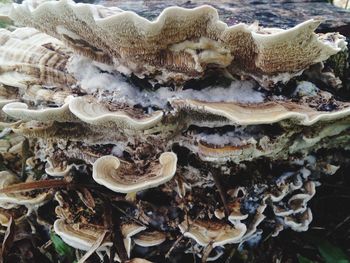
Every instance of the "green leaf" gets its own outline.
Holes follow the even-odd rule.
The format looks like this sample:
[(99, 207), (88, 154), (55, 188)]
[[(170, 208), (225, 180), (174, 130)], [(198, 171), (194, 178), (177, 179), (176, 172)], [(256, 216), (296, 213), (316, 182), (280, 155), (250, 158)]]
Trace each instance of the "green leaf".
[(298, 260), (299, 263), (313, 263), (313, 261), (309, 259), (298, 254), (297, 256)]
[(316, 244), (321, 255), (324, 259), (326, 263), (350, 263), (349, 259), (346, 255), (340, 248), (335, 246), (326, 240), (319, 240)]
[(11, 21), (5, 19), (1, 19), (0, 17), (0, 28), (6, 28), (10, 26), (12, 24)]
[[(70, 259), (72, 259), (74, 258), (74, 249), (65, 243), (64, 242), (59, 236), (52, 232), (51, 232), (50, 236), (51, 240), (53, 243), (55, 250), (60, 256), (64, 256)], [(71, 260), (72, 263), (73, 260)]]

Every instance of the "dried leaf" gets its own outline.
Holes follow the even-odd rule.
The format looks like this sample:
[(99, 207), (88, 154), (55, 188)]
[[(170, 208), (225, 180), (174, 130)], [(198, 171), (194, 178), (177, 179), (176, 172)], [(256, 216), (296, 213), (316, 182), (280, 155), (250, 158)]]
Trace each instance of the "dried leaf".
[(25, 172), (26, 166), (26, 161), (30, 156), (30, 148), (29, 141), (26, 137), (22, 144), (22, 162), (21, 177), (24, 182), (27, 178), (26, 171)]
[(114, 230), (113, 241), (115, 247), (118, 255), (121, 260), (121, 262), (125, 262), (128, 258), (128, 255), (126, 249), (124, 245), (124, 239), (122, 234), (121, 232), (119, 219), (114, 226)]
[(89, 209), (94, 210), (95, 206), (95, 201), (92, 195), (88, 189), (84, 187), (80, 190), (82, 191), (78, 191), (78, 195), (82, 201)]

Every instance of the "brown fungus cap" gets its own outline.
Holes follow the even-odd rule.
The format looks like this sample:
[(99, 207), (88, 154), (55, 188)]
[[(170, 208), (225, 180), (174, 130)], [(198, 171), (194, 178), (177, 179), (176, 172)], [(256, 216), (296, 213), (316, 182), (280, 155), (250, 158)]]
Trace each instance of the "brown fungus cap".
[(121, 161), (117, 157), (111, 156), (104, 156), (95, 161), (93, 165), (93, 177), (96, 182), (103, 185), (116, 192), (125, 193), (135, 192), (146, 189), (155, 187), (164, 183), (172, 179), (176, 171), (177, 157), (175, 153), (171, 152), (165, 152), (160, 155), (159, 162), (155, 161), (146, 169), (144, 174), (138, 175), (133, 164)]
[(3, 107), (3, 111), (7, 114), (14, 118), (19, 119), (26, 121), (36, 120), (37, 121), (50, 121), (67, 122), (76, 120), (75, 116), (71, 113), (69, 109), (68, 104), (65, 104), (60, 107), (55, 108), (33, 109), (28, 109), (28, 105), (24, 103), (18, 102), (14, 102), (7, 104)]
[[(52, 192), (44, 192), (36, 194), (33, 196), (24, 194), (20, 192), (14, 193), (0, 193), (0, 207), (7, 209), (22, 205), (26, 206), (28, 209), (28, 213), (47, 202), (52, 196)], [(15, 175), (11, 173), (3, 170), (0, 174), (0, 189), (9, 186), (13, 184), (20, 183), (19, 179)]]
[(230, 26), (219, 20), (217, 10), (210, 6), (202, 6), (192, 9), (186, 9), (179, 7), (168, 7), (154, 21), (150, 21), (132, 12), (95, 5), (79, 4), (63, 0), (43, 3), (39, 7), (30, 9), (25, 5), (15, 5), (10, 15), (12, 19), (18, 23), (32, 26), (61, 40), (71, 47), (77, 52), (100, 62), (113, 65), (118, 70), (128, 74), (133, 73), (140, 76), (153, 75), (160, 81), (168, 82), (173, 81), (178, 82), (203, 76), (208, 65), (214, 65), (218, 68), (223, 68), (240, 75), (249, 75), (266, 85), (280, 81), (286, 82), (292, 77), (299, 74), (311, 65), (325, 60), (344, 48), (346, 43), (343, 36), (336, 34), (317, 35), (313, 33), (320, 23), (320, 20), (309, 20), (294, 27), (286, 30), (273, 28), (261, 28), (256, 25), (238, 24)]
[(187, 237), (194, 239), (198, 244), (202, 246), (206, 246), (210, 244), (214, 247), (218, 246), (222, 246), (226, 244), (239, 243), (246, 232), (247, 228), (244, 224), (238, 222), (233, 226), (223, 222), (216, 222), (200, 220), (193, 221), (191, 220), (184, 220), (179, 226), (181, 232)]
[[(55, 233), (61, 237), (67, 244), (77, 249), (88, 251), (105, 231), (103, 227), (93, 225), (83, 224), (70, 224), (66, 223), (64, 219), (57, 219), (54, 224), (54, 229)], [(140, 232), (146, 229), (146, 227), (133, 223), (125, 223), (121, 225), (121, 231), (124, 238), (124, 245), (128, 255), (130, 258), (131, 246), (131, 237)], [(105, 251), (108, 253), (111, 246), (113, 245), (111, 241), (107, 239), (98, 249), (97, 251)], [(119, 258), (116, 259), (120, 262)]]
[(69, 103), (69, 108), (72, 113), (78, 118), (82, 121), (93, 125), (110, 126), (114, 126), (138, 130), (144, 130), (152, 127), (159, 123), (162, 119), (163, 115), (163, 111), (156, 111), (149, 116), (145, 114), (141, 115), (137, 113), (132, 114), (122, 110), (112, 111), (105, 106), (98, 102), (90, 98), (86, 97), (78, 97), (76, 98), (72, 98)]
[(166, 236), (164, 233), (157, 231), (143, 231), (135, 236), (133, 239), (136, 244), (143, 247), (147, 247), (156, 246), (162, 243), (166, 240)]
[(235, 124), (240, 125), (248, 125), (271, 124), (279, 122), (283, 120), (296, 120), (297, 124), (308, 126), (312, 125), (320, 121), (326, 121), (340, 119), (344, 118), (350, 115), (350, 104), (346, 103), (343, 109), (332, 112), (322, 111), (318, 111), (312, 108), (294, 102), (286, 101), (275, 101), (263, 103), (251, 104), (243, 104), (231, 102), (208, 102), (186, 99), (178, 99), (170, 101), (174, 108), (178, 109), (182, 109), (188, 112), (198, 112), (204, 114), (209, 114), (223, 117)]
[(62, 42), (32, 28), (19, 28), (12, 32), (4, 29), (0, 29), (0, 83), (6, 85), (19, 88), (25, 91), (29, 85), (37, 84), (56, 85), (60, 87), (66, 87), (74, 84), (74, 78), (64, 70), (71, 52), (64, 46)]

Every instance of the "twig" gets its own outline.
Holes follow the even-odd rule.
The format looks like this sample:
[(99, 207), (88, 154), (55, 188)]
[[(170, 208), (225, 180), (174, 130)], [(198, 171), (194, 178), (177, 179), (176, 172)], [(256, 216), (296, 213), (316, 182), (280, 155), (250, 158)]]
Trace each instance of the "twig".
[[(165, 258), (169, 258), (171, 253), (176, 247), (179, 243), (184, 237), (184, 233), (182, 233), (173, 244), (169, 250), (165, 255)], [(190, 229), (189, 218), (187, 214), (187, 210), (184, 212), (186, 213), (185, 217), (187, 222), (187, 226), (188, 226), (185, 232), (188, 232)], [(204, 209), (202, 209), (199, 214), (198, 214), (194, 220), (194, 221), (198, 219), (199, 215), (201, 214)]]
[(345, 190), (350, 191), (350, 187), (344, 187), (346, 186), (332, 184), (326, 183), (322, 183), (322, 186), (326, 186), (328, 187), (341, 189)]
[(184, 235), (185, 234), (181, 234), (173, 244), (169, 250), (165, 255), (165, 258), (169, 258), (171, 253), (182, 239), (183, 239)]
[(106, 230), (105, 230), (96, 241), (93, 245), (84, 255), (78, 262), (79, 263), (83, 263), (99, 248), (105, 239), (107, 234), (110, 231)]
[(233, 262), (232, 259), (234, 256), (236, 252), (236, 248), (234, 247), (233, 247), (229, 255), (225, 261), (225, 263), (228, 263)]
[[(106, 229), (108, 229), (111, 233), (111, 237), (112, 243), (114, 238), (113, 233), (113, 228), (112, 215), (112, 211), (110, 203), (108, 202), (102, 197), (102, 198), (104, 201), (104, 216), (103, 218), (104, 222), (103, 222)], [(109, 261), (111, 263), (113, 263), (116, 251), (114, 245), (111, 246)]]
[(14, 184), (4, 188), (0, 189), (0, 194), (9, 193), (25, 192), (34, 190), (52, 188), (58, 188), (65, 187), (69, 185), (72, 185), (72, 183), (65, 180), (48, 179), (48, 180), (37, 181), (29, 182)]
[(327, 196), (323, 196), (318, 198), (319, 200), (328, 199), (335, 198), (339, 198), (350, 199), (350, 194), (349, 196), (347, 195), (329, 195)]
[(215, 185), (219, 192), (220, 197), (224, 207), (225, 212), (225, 216), (228, 217), (230, 215), (230, 211), (228, 207), (226, 195), (224, 188), (221, 183), (220, 180), (215, 171), (211, 171), (212, 176), (214, 180)]
[(326, 236), (329, 236), (333, 233), (339, 228), (343, 225), (348, 221), (350, 220), (350, 216), (347, 217), (338, 224), (337, 224), (333, 230), (330, 230), (327, 234), (326, 232)]
[(123, 235), (122, 234), (120, 226), (120, 222), (119, 218), (117, 218), (117, 222), (113, 226), (114, 231), (113, 232), (113, 242), (116, 249), (118, 255), (121, 261), (122, 262), (126, 262), (128, 259), (128, 255), (124, 245)]
[(21, 176), (21, 180), (24, 181), (27, 179), (27, 175), (25, 170), (26, 168), (26, 161), (30, 156), (30, 150), (29, 141), (26, 137), (22, 143), (22, 150), (21, 148), (22, 154), (22, 159)]
[(213, 249), (212, 243), (210, 243), (204, 248), (201, 261), (203, 263), (207, 262), (207, 260), (210, 254)]
[(136, 223), (141, 225), (144, 226), (151, 228), (153, 227), (146, 224), (140, 220), (133, 217), (128, 214), (122, 209), (115, 204), (113, 204), (111, 205), (115, 208), (125, 216), (129, 219), (135, 222)]

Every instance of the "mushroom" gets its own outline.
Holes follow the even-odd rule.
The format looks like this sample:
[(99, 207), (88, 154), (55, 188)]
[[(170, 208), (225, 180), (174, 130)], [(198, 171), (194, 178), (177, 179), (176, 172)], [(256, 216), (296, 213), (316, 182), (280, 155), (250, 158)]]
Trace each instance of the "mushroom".
[[(296, 194), (289, 198), (287, 205), (288, 205), (288, 208), (280, 208), (279, 209), (278, 204), (273, 206), (274, 213), (278, 216), (284, 216), (282, 217), (288, 216), (292, 214), (295, 214), (304, 212), (307, 208), (306, 206), (308, 201), (315, 195), (316, 191), (315, 186), (316, 188), (316, 186), (315, 182), (311, 181), (307, 181), (304, 185), (303, 192), (301, 193)], [(293, 190), (292, 188), (291, 193)]]
[[(168, 246), (167, 238), (177, 239), (174, 246), (181, 245), (186, 252), (191, 242), (180, 242), (184, 235), (198, 243), (190, 249), (195, 253), (201, 253), (202, 260), (215, 259), (226, 253), (225, 244), (242, 244), (258, 240), (266, 229), (274, 236), (287, 227), (298, 232), (307, 230), (313, 217), (307, 202), (315, 195), (318, 177), (334, 173), (349, 158), (330, 156), (338, 147), (349, 151), (350, 108), (341, 91), (324, 91), (316, 86), (312, 71), (320, 70), (322, 63), (335, 54), (343, 55), (346, 47), (345, 38), (337, 33), (318, 34), (313, 33), (321, 21), (312, 19), (289, 29), (267, 28), (241, 23), (230, 26), (220, 21), (216, 10), (209, 6), (186, 9), (178, 7), (167, 8), (152, 22), (134, 13), (115, 8), (60, 0), (41, 4), (33, 3), (15, 4), (11, 16), (15, 22), (40, 29), (22, 28), (11, 31), (0, 29), (0, 105), (3, 109), (0, 126), (7, 127), (0, 133), (0, 163), (9, 171), (24, 171), (31, 175), (67, 176), (76, 164), (85, 163), (74, 175), (74, 186), (56, 191), (56, 219), (52, 227), (61, 238), (74, 248), (88, 251), (86, 258), (102, 243), (96, 252), (110, 254), (112, 241), (101, 213), (105, 208), (106, 194), (121, 206), (119, 228), (128, 257), (134, 244), (145, 247), (162, 246), (158, 251), (165, 251)], [(29, 212), (51, 198), (52, 191), (37, 190), (32, 192), (0, 193), (0, 221), (6, 224), (10, 212)], [(9, 172), (0, 172), (0, 187), (18, 183), (19, 179)], [(26, 159), (24, 139), (30, 142), (32, 160)], [(301, 74), (304, 82), (290, 81), (286, 92), (282, 84)], [(145, 9), (142, 14), (153, 16), (158, 11)], [(136, 192), (157, 187), (136, 196), (140, 199), (135, 203)], [(333, 71), (327, 79), (335, 78), (336, 69), (327, 65)], [(12, 118), (21, 119), (16, 123), (10, 123)], [(135, 258), (131, 262), (148, 261)], [(286, 171), (280, 175), (275, 173), (280, 170)], [(343, 85), (338, 78), (336, 86)]]
[(294, 120), (301, 125), (309, 126), (322, 121), (341, 119), (350, 115), (350, 103), (344, 103), (345, 108), (331, 112), (323, 111), (318, 111), (310, 107), (287, 101), (275, 101), (263, 103), (251, 104), (244, 105), (244, 104), (229, 102), (208, 102), (186, 99), (175, 99), (171, 101), (171, 103), (175, 109), (181, 110), (182, 109), (189, 112), (197, 112), (203, 114), (210, 114), (226, 118), (233, 123), (239, 125), (249, 125), (270, 124), (282, 121), (283, 120)]
[(135, 243), (136, 244), (143, 247), (148, 247), (160, 245), (162, 243), (166, 240), (166, 236), (164, 233), (157, 231), (143, 231), (136, 235), (133, 239)]
[[(54, 229), (55, 233), (61, 237), (65, 243), (77, 249), (88, 251), (102, 234), (106, 230), (102, 227), (99, 227), (94, 225), (80, 224), (70, 224), (66, 223), (64, 219), (57, 219), (54, 224)], [(121, 231), (124, 238), (124, 244), (128, 255), (130, 258), (131, 246), (131, 237), (142, 231), (146, 229), (146, 227), (132, 223), (126, 223), (121, 225)], [(110, 241), (106, 241), (97, 249), (97, 253), (105, 252), (109, 254), (110, 247), (114, 244)], [(117, 259), (120, 263), (120, 259), (116, 256), (116, 261)]]
[[(215, 103), (211, 102), (195, 101), (195, 109), (185, 103), (179, 108), (175, 106), (189, 117), (189, 122), (197, 127), (190, 129), (174, 140), (199, 156), (200, 160), (216, 163), (223, 163), (230, 161), (237, 163), (248, 161), (264, 156), (272, 159), (297, 153), (306, 153), (315, 147), (322, 141), (324, 148), (334, 148), (336, 141), (329, 139), (335, 136), (345, 136), (350, 127), (349, 120), (350, 107), (347, 103), (337, 110), (328, 112), (315, 110), (308, 106), (290, 102), (277, 101), (266, 103), (251, 104), (229, 103), (221, 102)], [(205, 116), (209, 119), (223, 117), (227, 120), (220, 125), (201, 123)], [(271, 128), (277, 127), (278, 135), (271, 135), (271, 129), (265, 130), (267, 124)], [(230, 131), (218, 132), (221, 128), (225, 131), (225, 127), (230, 127)], [(200, 132), (203, 127), (207, 132)], [(262, 116), (259, 120), (254, 116)], [(182, 100), (183, 103), (190, 100)], [(260, 120), (266, 124), (259, 123)]]
[(99, 103), (90, 100), (86, 97), (78, 97), (72, 99), (69, 103), (69, 108), (72, 113), (81, 120), (87, 123), (95, 125), (109, 126), (114, 125), (118, 127), (123, 127), (131, 129), (140, 130), (144, 130), (150, 128), (154, 126), (161, 121), (163, 115), (163, 111), (156, 111), (149, 116), (140, 116), (139, 114), (130, 112), (126, 112), (122, 110), (112, 111), (107, 108)]
[[(25, 193), (16, 192), (18, 193), (0, 193), (0, 207), (7, 209), (10, 209), (22, 205), (26, 206), (28, 210), (29, 215), (33, 210), (47, 202), (53, 195), (49, 192), (44, 192), (36, 194), (34, 196), (23, 194)], [(13, 174), (3, 170), (0, 174), (0, 189), (4, 188), (13, 184), (19, 183), (18, 178)]]
[[(230, 212), (230, 213), (228, 216), (228, 220), (233, 224), (235, 224), (235, 222), (243, 220), (247, 218), (248, 218), (249, 215), (247, 214), (242, 214), (240, 210), (241, 206), (239, 201), (237, 200), (228, 203), (227, 207)], [(223, 219), (225, 216), (224, 209), (217, 209), (214, 211), (214, 215), (219, 219)]]
[(57, 166), (55, 167), (51, 159), (52, 158), (47, 158), (47, 166), (45, 169), (45, 171), (48, 175), (56, 177), (63, 177), (69, 174), (70, 170), (74, 167), (75, 167), (75, 164), (70, 164), (65, 166), (65, 168), (61, 166)]
[(335, 33), (330, 33), (325, 36), (313, 33), (320, 23), (320, 20), (309, 20), (287, 30), (271, 28), (261, 28), (255, 25), (237, 24), (230, 26), (219, 20), (217, 10), (209, 6), (203, 6), (192, 9), (186, 9), (179, 7), (168, 7), (152, 22), (134, 13), (95, 5), (80, 4), (64, 1), (47, 2), (32, 10), (28, 9), (25, 5), (15, 5), (10, 15), (17, 22), (34, 27), (51, 35), (63, 41), (78, 53), (89, 57), (103, 63), (112, 65), (118, 70), (128, 74), (133, 73), (141, 77), (147, 75), (164, 82), (172, 81), (177, 83), (203, 76), (208, 66), (214, 66), (219, 69), (226, 69), (232, 73), (251, 76), (266, 86), (279, 81), (287, 82), (292, 77), (300, 74), (311, 65), (325, 60), (345, 48), (345, 37)]
[(152, 262), (145, 259), (139, 258), (134, 258), (125, 262), (128, 263), (152, 263)]
[(312, 220), (313, 219), (311, 209), (308, 208), (303, 212), (299, 214), (296, 214), (289, 216), (284, 217), (284, 223), (285, 225), (290, 227), (293, 230), (298, 232), (307, 231)]
[(205, 247), (210, 245), (214, 248), (217, 246), (222, 246), (226, 244), (239, 243), (241, 239), (245, 234), (247, 229), (245, 225), (241, 223), (235, 222), (237, 223), (233, 226), (226, 223), (200, 220), (193, 221), (189, 219), (182, 222), (179, 226), (181, 233), (185, 236), (193, 239), (200, 245)]
[(130, 257), (131, 250), (132, 248), (131, 237), (132, 237), (145, 230), (146, 228), (147, 227), (134, 223), (124, 223), (126, 224), (122, 224), (121, 229), (122, 234), (124, 238), (124, 243), (127, 253), (128, 257)]
[[(67, 224), (64, 219), (57, 219), (54, 224), (54, 229), (55, 233), (61, 237), (64, 242), (73, 247), (81, 250), (88, 251), (102, 234), (104, 230), (103, 228), (99, 228), (95, 226), (91, 225), (77, 224), (76, 225), (72, 224)], [(99, 247), (98, 251), (105, 251), (112, 246), (112, 242), (105, 242)]]
[(131, 193), (158, 186), (172, 179), (176, 172), (177, 156), (172, 152), (165, 152), (160, 155), (159, 159), (159, 163), (153, 161), (146, 169), (144, 175), (138, 175), (134, 168), (133, 164), (121, 161), (117, 157), (111, 156), (104, 156), (95, 161), (93, 165), (93, 177), (96, 182), (116, 192), (123, 193)]
[(267, 200), (266, 196), (263, 200), (261, 205), (259, 205), (251, 222), (249, 223), (245, 233), (244, 234), (239, 242), (241, 242), (240, 243), (248, 240), (256, 233), (258, 225), (267, 217), (263, 214), (267, 206), (265, 203), (266, 198)]
[(16, 223), (20, 222), (26, 217), (27, 213), (26, 208), (22, 207), (15, 207), (17, 208), (10, 209), (0, 208), (0, 225), (3, 226), (8, 227), (11, 217), (15, 220)]
[(0, 62), (1, 64), (0, 83), (11, 87), (15, 87), (26, 91), (28, 84), (34, 84), (57, 85), (62, 87), (74, 84), (74, 78), (65, 71), (65, 66), (68, 60), (70, 52), (64, 47), (62, 42), (32, 28), (18, 28), (12, 32), (7, 30), (2, 29), (0, 33)]
[[(206, 259), (206, 262), (216, 261), (218, 259), (224, 254), (224, 249), (221, 247), (216, 247), (210, 251), (209, 255)], [(184, 252), (186, 253), (191, 254), (195, 254), (194, 253), (200, 258), (204, 257), (202, 255), (203, 247), (196, 243), (197, 244), (191, 245), (191, 247)]]
[(7, 114), (14, 118), (23, 120), (28, 121), (34, 120), (39, 121), (52, 121), (67, 122), (75, 120), (74, 116), (70, 113), (69, 109), (68, 104), (64, 104), (63, 106), (56, 108), (32, 109), (28, 109), (28, 105), (24, 103), (18, 102), (14, 102), (7, 104), (3, 107), (3, 111)]
[(72, 96), (72, 90), (69, 88), (64, 89), (55, 87), (50, 89), (45, 86), (39, 85), (33, 85), (28, 87), (22, 97), (25, 101), (33, 102), (35, 106), (36, 105), (42, 102), (46, 104), (50, 104), (54, 103), (55, 105), (62, 106), (64, 105), (66, 100), (71, 96)]

